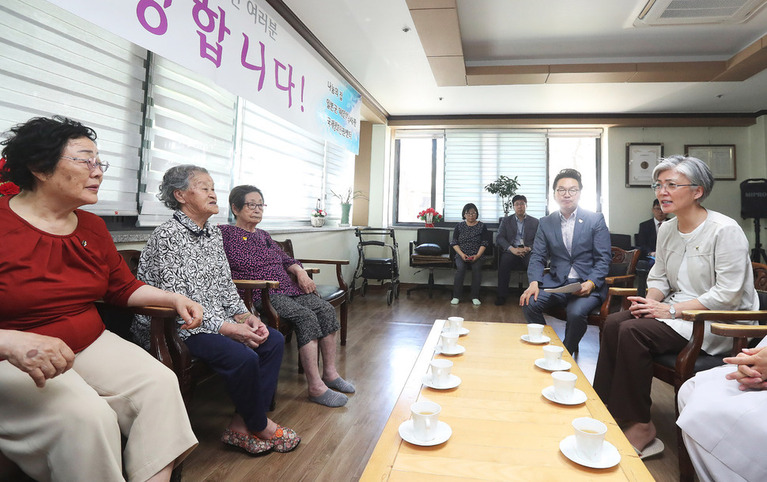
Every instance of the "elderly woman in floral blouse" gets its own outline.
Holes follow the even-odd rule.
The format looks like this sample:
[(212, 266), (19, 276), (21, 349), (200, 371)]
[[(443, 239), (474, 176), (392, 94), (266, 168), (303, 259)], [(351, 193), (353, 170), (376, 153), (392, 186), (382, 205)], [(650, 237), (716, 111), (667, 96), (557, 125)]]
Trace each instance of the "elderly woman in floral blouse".
[[(155, 229), (142, 252), (137, 277), (148, 284), (185, 295), (204, 306), (202, 326), (193, 330), (178, 329), (192, 355), (204, 361), (215, 371), (224, 377), (228, 391), (235, 405), (236, 412), (221, 439), (224, 443), (239, 447), (254, 454), (270, 451), (287, 452), (298, 446), (300, 439), (293, 430), (278, 425), (265, 415), (275, 393), (284, 347), (284, 338), (279, 332), (264, 325), (258, 317), (247, 310), (234, 285), (223, 248), (221, 231), (208, 222), (209, 217), (219, 212), (212, 178), (203, 167), (181, 165), (169, 169), (163, 177), (158, 198), (175, 211), (171, 219)], [(136, 339), (148, 348), (149, 326), (147, 317), (137, 316), (132, 329)]]
[[(340, 327), (334, 307), (317, 295), (315, 283), (308, 275), (299, 262), (289, 256), (273, 241), (268, 233), (256, 227), (261, 221), (265, 206), (262, 192), (254, 186), (244, 185), (233, 188), (228, 199), (237, 225), (221, 225), (225, 251), (233, 274), (236, 279), (261, 279), (279, 281), (280, 287), (270, 293), (270, 300), (280, 317), (294, 324), (299, 348), (299, 356), (307, 378), (309, 399), (316, 403), (331, 407), (339, 407), (345, 405), (348, 399), (343, 393), (353, 393), (356, 388), (338, 374), (335, 363), (336, 349), (336, 334)], [(318, 349), (322, 356), (323, 364), (321, 375), (318, 364)], [(260, 293), (254, 293), (254, 303), (260, 307)]]

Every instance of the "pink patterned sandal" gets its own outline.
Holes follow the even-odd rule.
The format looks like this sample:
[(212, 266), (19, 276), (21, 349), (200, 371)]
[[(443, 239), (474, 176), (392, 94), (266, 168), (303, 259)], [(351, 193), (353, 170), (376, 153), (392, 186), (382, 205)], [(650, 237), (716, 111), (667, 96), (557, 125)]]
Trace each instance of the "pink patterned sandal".
[(227, 428), (222, 435), (221, 440), (223, 443), (240, 448), (251, 454), (260, 454), (268, 452), (274, 448), (273, 439), (266, 440), (261, 439), (254, 435), (243, 434), (238, 432), (233, 431)]
[(297, 447), (301, 440), (295, 431), (289, 428), (280, 426), (278, 425), (274, 435), (274, 436), (267, 440), (272, 443), (273, 448), (275, 452), (285, 453), (291, 451)]

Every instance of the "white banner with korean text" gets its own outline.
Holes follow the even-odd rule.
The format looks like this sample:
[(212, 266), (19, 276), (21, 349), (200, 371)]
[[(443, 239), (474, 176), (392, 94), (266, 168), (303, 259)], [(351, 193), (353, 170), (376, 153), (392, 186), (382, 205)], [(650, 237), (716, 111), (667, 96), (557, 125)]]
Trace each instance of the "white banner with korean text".
[(360, 94), (342, 78), (263, 0), (47, 0), (138, 45), (211, 79), (219, 85), (309, 132), (357, 154), (359, 146)]

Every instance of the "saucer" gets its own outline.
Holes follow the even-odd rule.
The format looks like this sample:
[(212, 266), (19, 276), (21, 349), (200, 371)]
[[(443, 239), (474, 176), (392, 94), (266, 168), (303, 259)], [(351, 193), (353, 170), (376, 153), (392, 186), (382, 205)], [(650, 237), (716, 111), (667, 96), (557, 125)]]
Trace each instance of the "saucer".
[(535, 344), (544, 344), (549, 342), (552, 340), (547, 336), (543, 335), (539, 340), (534, 341), (530, 339), (528, 334), (523, 334), (521, 337), (522, 340), (528, 343)]
[(452, 430), (448, 424), (442, 421), (438, 421), (437, 428), (437, 433), (434, 439), (427, 441), (422, 441), (415, 437), (412, 418), (400, 424), (398, 431), (401, 438), (407, 442), (415, 445), (424, 446), (432, 446), (441, 444), (447, 441), (452, 434)]
[(461, 382), (461, 378), (455, 375), (450, 374), (447, 384), (443, 385), (434, 384), (432, 381), (433, 377), (427, 373), (422, 378), (422, 383), (426, 386), (433, 389), (451, 389), (459, 386)]
[(435, 347), (435, 353), (440, 354), (451, 356), (454, 355), (458, 355), (462, 354), (466, 351), (465, 347), (460, 345), (456, 345), (454, 351), (443, 351), (442, 349), (442, 345), (440, 344)]
[(549, 400), (555, 403), (566, 405), (576, 405), (581, 404), (587, 401), (587, 395), (582, 391), (576, 388), (572, 396), (569, 400), (564, 401), (557, 398), (555, 393), (555, 389), (553, 385), (548, 387), (547, 387), (542, 390), (542, 395)]
[(575, 435), (570, 435), (560, 442), (560, 450), (566, 457), (577, 464), (592, 468), (599, 469), (609, 468), (618, 464), (621, 460), (621, 456), (616, 447), (606, 441), (603, 442), (601, 457), (597, 460), (590, 460), (581, 458), (578, 454), (576, 448)]
[[(458, 334), (460, 336), (464, 336), (470, 333), (470, 330), (467, 328), (463, 327), (461, 328), (454, 333)], [(442, 334), (443, 333), (451, 333), (447, 330), (443, 330)]]
[(547, 371), (563, 371), (571, 369), (571, 364), (564, 360), (559, 360), (559, 365), (556, 367), (549, 367), (546, 363), (545, 358), (541, 358), (535, 360), (534, 364), (539, 368), (543, 369)]

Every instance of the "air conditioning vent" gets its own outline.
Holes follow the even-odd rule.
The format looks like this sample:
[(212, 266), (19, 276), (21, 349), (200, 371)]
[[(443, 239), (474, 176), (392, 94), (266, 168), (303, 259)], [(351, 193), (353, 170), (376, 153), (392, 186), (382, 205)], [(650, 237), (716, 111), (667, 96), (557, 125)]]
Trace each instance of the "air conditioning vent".
[(765, 4), (767, 0), (649, 0), (645, 7), (634, 22), (635, 27), (670, 25), (712, 24), (739, 23), (746, 21)]

